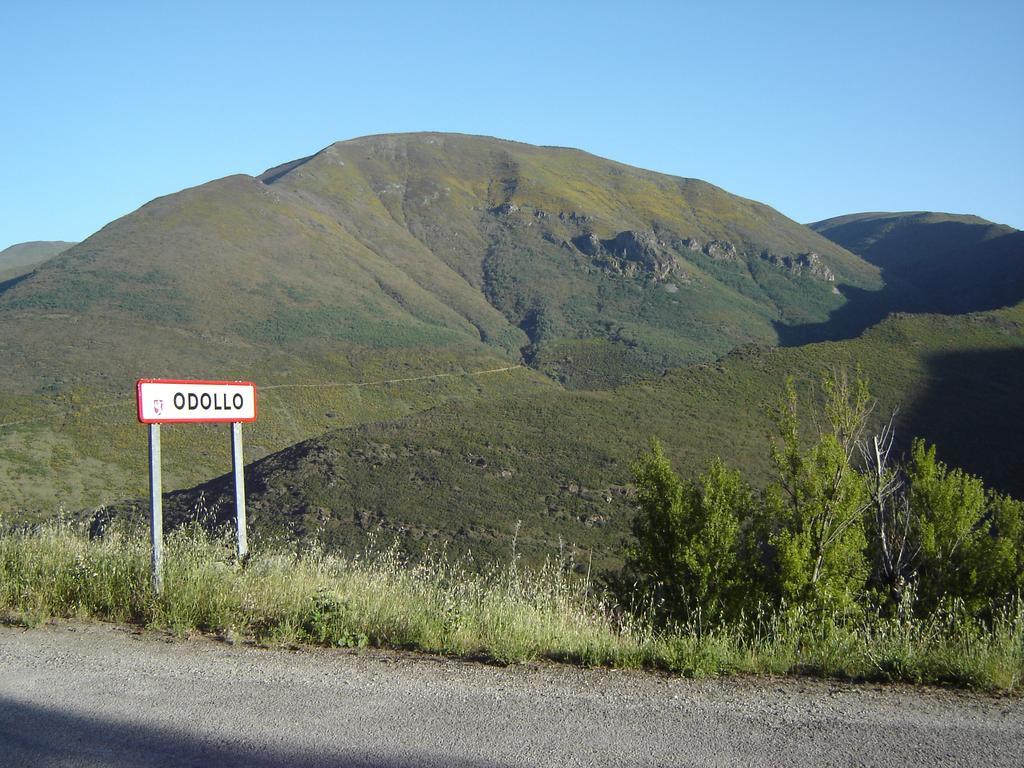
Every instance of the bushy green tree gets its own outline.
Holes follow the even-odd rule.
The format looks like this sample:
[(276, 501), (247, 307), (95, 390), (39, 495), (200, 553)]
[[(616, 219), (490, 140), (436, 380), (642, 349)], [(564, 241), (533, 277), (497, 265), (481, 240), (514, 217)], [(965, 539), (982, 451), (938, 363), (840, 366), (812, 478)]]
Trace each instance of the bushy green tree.
[(784, 400), (773, 414), (782, 443), (774, 445), (772, 454), (778, 477), (766, 495), (766, 510), (773, 527), (769, 542), (773, 550), (779, 596), (791, 603), (813, 603), (816, 607), (852, 608), (855, 596), (863, 589), (869, 570), (866, 554), (865, 515), (870, 499), (865, 479), (852, 465), (852, 458), (872, 403), (865, 382), (859, 378), (852, 383), (840, 372), (823, 380), (827, 426), (819, 430), (808, 447), (801, 442), (798, 398), (792, 381), (788, 381)]
[(1024, 592), (1024, 503), (1004, 495), (992, 493), (989, 497), (987, 517), (989, 525), (989, 536), (982, 542), (980, 556), (981, 564), (979, 576), (979, 585), (983, 594), (995, 597), (1010, 597)]
[(634, 465), (639, 513), (633, 524), (637, 542), (629, 557), (629, 566), (646, 588), (658, 597), (661, 616), (670, 619), (690, 619), (698, 610), (708, 619), (734, 617), (742, 607), (739, 572), (740, 518), (749, 515), (754, 505), (752, 492), (737, 472), (727, 469), (717, 458), (695, 482), (684, 483), (673, 470), (659, 442), (652, 440), (652, 450)]
[(802, 438), (802, 421), (795, 387), (788, 381), (784, 398), (772, 414), (779, 433), (771, 449), (776, 476), (760, 494), (718, 460), (694, 481), (680, 480), (658, 442), (634, 465), (639, 513), (632, 526), (637, 540), (627, 559), (628, 570), (655, 601), (660, 617), (668, 620), (717, 619), (731, 620), (756, 614), (766, 598), (792, 606), (846, 613), (880, 605), (902, 616), (926, 616), (951, 598), (983, 621), (994, 607), (1024, 591), (1024, 503), (986, 490), (980, 479), (939, 462), (934, 448), (917, 439), (906, 462), (891, 460), (894, 416), (878, 434), (864, 438), (872, 403), (865, 381), (836, 373), (823, 379), (824, 418), (808, 439)]
[(911, 504), (915, 512), (916, 528), (920, 543), (920, 563), (918, 571), (918, 596), (925, 610), (931, 610), (946, 596), (968, 597), (974, 594), (978, 576), (978, 561), (979, 547), (987, 533), (983, 524), (986, 507), (985, 490), (981, 480), (958, 469), (950, 469), (936, 458), (935, 446), (928, 447), (923, 440), (914, 440), (908, 470)]
[(920, 547), (917, 590), (921, 608), (926, 614), (948, 598), (959, 598), (973, 611), (984, 611), (991, 602), (1014, 593), (1021, 588), (1022, 506), (1020, 502), (986, 491), (982, 480), (959, 469), (948, 467), (937, 459), (935, 446), (928, 446), (923, 440), (914, 440), (907, 469), (910, 491), (910, 504), (914, 512)]

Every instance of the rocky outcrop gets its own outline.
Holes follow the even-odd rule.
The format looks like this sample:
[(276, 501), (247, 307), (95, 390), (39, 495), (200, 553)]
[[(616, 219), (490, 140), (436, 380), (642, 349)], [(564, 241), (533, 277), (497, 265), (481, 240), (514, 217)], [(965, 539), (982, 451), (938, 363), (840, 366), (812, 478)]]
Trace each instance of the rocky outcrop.
[(663, 258), (663, 245), (651, 232), (644, 232), (624, 231), (619, 233), (607, 246), (610, 253), (621, 261), (626, 262), (635, 262), (641, 264), (645, 270), (652, 273), (660, 269), (667, 260)]
[(701, 254), (715, 261), (728, 261), (740, 259), (740, 254), (736, 246), (731, 241), (714, 239), (703, 244), (695, 238), (672, 238), (669, 242), (672, 248), (681, 253), (685, 251), (696, 254)]
[(762, 251), (761, 258), (769, 262), (774, 266), (787, 271), (794, 275), (801, 275), (805, 274), (813, 278), (829, 282), (835, 282), (835, 274), (821, 259), (820, 255), (814, 252), (807, 252), (793, 256), (789, 255), (779, 255), (766, 251)]
[(592, 258), (596, 258), (603, 255), (604, 251), (602, 241), (592, 232), (573, 238), (572, 243), (584, 254)]
[(680, 266), (678, 258), (653, 232), (628, 230), (618, 233), (613, 239), (603, 240), (590, 231), (573, 239), (572, 243), (578, 250), (592, 259), (594, 263), (607, 271), (629, 277), (646, 276), (660, 282), (678, 271)]
[(717, 240), (712, 240), (703, 246), (702, 251), (708, 257), (716, 261), (723, 261), (734, 260), (738, 258), (738, 252), (736, 246), (729, 241)]
[(570, 212), (561, 211), (559, 214), (559, 219), (564, 222), (578, 226), (588, 225), (593, 222), (593, 216), (582, 214), (574, 211)]

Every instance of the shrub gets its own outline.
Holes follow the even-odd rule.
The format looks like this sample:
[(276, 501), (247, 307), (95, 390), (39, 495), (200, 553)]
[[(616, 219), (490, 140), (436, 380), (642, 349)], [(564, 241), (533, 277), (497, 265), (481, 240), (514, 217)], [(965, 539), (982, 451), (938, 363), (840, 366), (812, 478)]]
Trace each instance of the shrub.
[(983, 610), (993, 599), (1003, 598), (1021, 589), (1022, 504), (1016, 500), (986, 491), (982, 480), (959, 469), (950, 468), (936, 458), (936, 448), (915, 439), (907, 469), (910, 499), (920, 548), (917, 589), (921, 609), (926, 612), (934, 610), (945, 600), (959, 598), (973, 611)]
[(773, 413), (782, 442), (772, 448), (776, 479), (766, 495), (766, 516), (773, 528), (768, 541), (775, 556), (775, 574), (779, 596), (792, 602), (809, 602), (815, 605), (850, 608), (857, 593), (863, 590), (869, 571), (866, 555), (865, 515), (870, 499), (864, 479), (853, 467), (852, 458), (871, 406), (866, 383), (861, 378), (850, 384), (842, 373), (823, 380), (827, 425), (807, 448), (800, 441), (798, 403), (792, 381), (787, 382), (785, 399)]
[(634, 467), (638, 497), (639, 514), (634, 523), (637, 544), (630, 554), (628, 567), (637, 574), (646, 591), (654, 596), (663, 619), (688, 620), (699, 610), (709, 619), (734, 618), (743, 606), (738, 591), (741, 585), (738, 554), (741, 517), (749, 517), (753, 504), (753, 494), (737, 472), (729, 470), (718, 459), (694, 482), (684, 484), (674, 472), (659, 443), (653, 440), (651, 453), (638, 461)]
[[(997, 609), (1024, 589), (1024, 503), (987, 491), (979, 478), (943, 464), (923, 441), (914, 441), (909, 460), (901, 465), (892, 463), (893, 418), (871, 439), (863, 437), (872, 402), (865, 383), (836, 372), (823, 380), (824, 424), (808, 441), (801, 438), (801, 416), (792, 382), (787, 383), (786, 396), (773, 413), (780, 441), (772, 448), (776, 477), (759, 495), (741, 477), (716, 460), (705, 474), (690, 482), (678, 478), (658, 442), (634, 466), (639, 511), (633, 526), (637, 541), (628, 558), (626, 573), (633, 576), (657, 616), (666, 622), (732, 621), (760, 610), (767, 604), (855, 618), (862, 610), (898, 617), (927, 616), (955, 601), (979, 620), (991, 620)], [(864, 461), (855, 466), (855, 453)]]

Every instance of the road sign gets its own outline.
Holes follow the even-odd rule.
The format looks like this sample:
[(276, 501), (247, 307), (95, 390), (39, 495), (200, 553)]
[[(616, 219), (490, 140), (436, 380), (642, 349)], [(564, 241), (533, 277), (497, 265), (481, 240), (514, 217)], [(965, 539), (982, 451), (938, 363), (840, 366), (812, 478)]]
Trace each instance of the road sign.
[(230, 423), (251, 422), (256, 420), (257, 408), (255, 385), (249, 382), (208, 381), (157, 379), (142, 379), (137, 382), (138, 420), (147, 424), (176, 423)]
[(156, 379), (142, 379), (137, 382), (137, 412), (139, 421), (149, 426), (152, 575), (153, 591), (159, 595), (163, 587), (163, 538), (160, 425), (178, 423), (231, 423), (231, 448), (234, 473), (238, 559), (244, 562), (248, 554), (244, 485), (244, 472), (241, 423), (256, 421), (256, 386), (250, 382), (238, 382)]

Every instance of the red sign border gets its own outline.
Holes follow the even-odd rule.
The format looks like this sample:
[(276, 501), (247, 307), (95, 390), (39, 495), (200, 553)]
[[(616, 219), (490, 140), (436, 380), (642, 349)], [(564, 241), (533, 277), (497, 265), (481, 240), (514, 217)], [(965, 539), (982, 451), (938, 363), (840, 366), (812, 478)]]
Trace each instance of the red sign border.
[[(137, 417), (139, 422), (145, 424), (179, 424), (202, 423), (250, 423), (256, 421), (258, 413), (258, 398), (256, 385), (249, 381), (188, 380), (143, 378), (137, 380), (136, 386), (137, 404)], [(252, 387), (254, 400), (254, 411), (252, 418), (231, 418), (177, 419), (147, 419), (143, 418), (141, 393), (143, 384), (186, 384), (248, 386)]]

